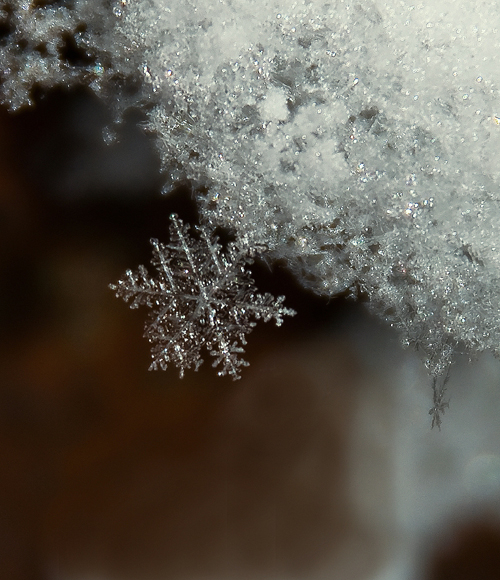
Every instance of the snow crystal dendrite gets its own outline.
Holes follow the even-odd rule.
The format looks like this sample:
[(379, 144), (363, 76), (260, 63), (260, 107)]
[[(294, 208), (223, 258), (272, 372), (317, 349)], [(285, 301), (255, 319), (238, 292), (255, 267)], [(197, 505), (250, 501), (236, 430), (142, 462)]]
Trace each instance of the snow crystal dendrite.
[(450, 375), (450, 367), (449, 366), (446, 374), (440, 381), (438, 377), (433, 377), (433, 405), (429, 411), (432, 420), (431, 424), (431, 428), (437, 426), (439, 430), (441, 430), (442, 418), (447, 407), (449, 407), (449, 401), (445, 399), (446, 388)]
[(145, 329), (145, 337), (152, 343), (152, 360), (149, 370), (166, 369), (169, 362), (179, 367), (181, 378), (185, 370), (193, 367), (197, 371), (203, 361), (202, 352), (205, 348), (214, 359), (213, 367), (222, 366), (218, 373), (221, 376), (228, 374), (235, 380), (240, 378), (240, 367), (249, 365), (241, 357), (246, 340), (246, 336), (255, 326), (255, 320), (261, 319), (266, 322), (274, 319), (277, 326), (281, 325), (284, 316), (296, 314), (293, 310), (283, 306), (284, 296), (275, 298), (269, 294), (258, 294), (248, 267), (253, 261), (252, 255), (246, 250), (241, 250), (238, 244), (230, 243), (224, 252), (215, 235), (210, 236), (208, 228), (197, 227), (198, 239), (190, 235), (189, 228), (175, 215), (171, 215), (170, 242), (166, 245), (152, 238), (153, 254), (151, 262), (157, 271), (157, 278), (151, 277), (143, 265), (135, 272), (128, 270), (124, 279), (110, 286), (118, 296), (130, 302), (131, 309), (143, 305), (152, 308)]

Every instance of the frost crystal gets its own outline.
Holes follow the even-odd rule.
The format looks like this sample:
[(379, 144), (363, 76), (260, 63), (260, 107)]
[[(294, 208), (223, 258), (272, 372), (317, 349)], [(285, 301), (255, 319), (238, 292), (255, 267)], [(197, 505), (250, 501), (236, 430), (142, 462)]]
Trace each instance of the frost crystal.
[(131, 309), (144, 304), (152, 309), (145, 330), (145, 335), (152, 344), (152, 363), (149, 370), (166, 369), (169, 362), (180, 368), (180, 376), (184, 376), (184, 370), (193, 367), (197, 371), (203, 360), (200, 353), (205, 348), (214, 359), (213, 366), (221, 365), (219, 376), (228, 374), (235, 380), (240, 378), (240, 367), (249, 365), (241, 357), (246, 340), (246, 336), (256, 324), (254, 320), (262, 319), (266, 322), (274, 319), (277, 326), (282, 324), (283, 316), (296, 314), (293, 310), (283, 306), (284, 296), (275, 298), (269, 294), (258, 294), (247, 265), (253, 262), (252, 256), (232, 242), (224, 252), (216, 237), (210, 236), (207, 228), (198, 228), (199, 240), (189, 235), (189, 227), (174, 215), (171, 215), (170, 244), (163, 244), (152, 238), (153, 254), (151, 262), (159, 275), (155, 278), (151, 277), (144, 266), (140, 265), (136, 272), (126, 271), (126, 278), (111, 286), (117, 296), (131, 302)]
[(450, 368), (448, 368), (446, 374), (440, 383), (438, 377), (433, 377), (433, 405), (428, 414), (431, 415), (432, 420), (431, 424), (431, 428), (437, 426), (440, 431), (441, 429), (442, 419), (442, 415), (444, 415), (445, 409), (449, 407), (449, 402), (444, 397), (446, 392), (446, 388), (449, 378)]

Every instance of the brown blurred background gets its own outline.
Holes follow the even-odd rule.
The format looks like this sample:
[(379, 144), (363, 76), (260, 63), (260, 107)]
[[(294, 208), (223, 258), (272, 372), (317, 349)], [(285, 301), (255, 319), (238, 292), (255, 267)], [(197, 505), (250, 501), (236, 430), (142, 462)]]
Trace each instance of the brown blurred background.
[[(393, 505), (390, 442), (394, 426), (394, 399), (387, 387), (393, 369), (404, 357), (393, 334), (370, 319), (361, 306), (343, 300), (323, 301), (301, 291), (283, 269), (254, 266), (259, 289), (287, 295), (287, 304), (300, 313), (278, 329), (261, 323), (250, 337), (246, 358), (252, 363), (238, 382), (218, 378), (208, 362), (181, 381), (175, 368), (163, 373), (149, 373), (148, 343), (141, 337), (145, 311), (132, 311), (107, 288), (128, 269), (149, 261), (149, 237), (165, 238), (169, 214), (174, 211), (193, 223), (197, 213), (187, 186), (163, 197), (153, 145), (134, 125), (141, 115), (133, 113), (121, 126), (112, 127), (109, 111), (85, 92), (57, 92), (41, 97), (36, 109), (11, 116), (0, 109), (0, 577), (9, 580), (115, 579), (375, 578), (392, 557), (398, 519)], [(500, 527), (488, 510), (451, 524), (427, 543), (421, 575), (430, 580), (500, 578)], [(377, 401), (376, 429), (381, 441), (373, 447), (358, 446), (356, 455), (374, 466), (361, 489), (369, 489), (368, 501), (353, 492), (353, 453), (360, 398)], [(117, 134), (108, 146), (102, 140), (102, 132)], [(379, 511), (359, 509), (367, 502)], [(360, 343), (370, 354), (360, 355)]]

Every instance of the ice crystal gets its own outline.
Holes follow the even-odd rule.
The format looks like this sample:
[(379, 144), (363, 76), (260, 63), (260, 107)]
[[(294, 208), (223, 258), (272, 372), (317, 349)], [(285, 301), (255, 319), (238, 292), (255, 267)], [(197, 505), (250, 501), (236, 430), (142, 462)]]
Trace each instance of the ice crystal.
[(275, 299), (272, 295), (258, 293), (248, 267), (253, 261), (253, 257), (246, 249), (242, 250), (236, 243), (230, 243), (224, 251), (215, 236), (210, 236), (207, 227), (197, 228), (198, 239), (190, 235), (189, 228), (177, 216), (171, 215), (170, 243), (164, 244), (152, 238), (153, 256), (151, 261), (157, 272), (157, 278), (152, 278), (142, 264), (135, 273), (128, 269), (125, 279), (110, 287), (133, 308), (146, 304), (151, 310), (144, 334), (152, 344), (152, 360), (149, 370), (166, 369), (170, 362), (179, 367), (181, 378), (185, 370), (193, 367), (197, 370), (203, 361), (201, 352), (206, 349), (214, 359), (213, 367), (222, 366), (218, 372), (220, 376), (228, 374), (235, 380), (240, 378), (240, 367), (249, 365), (241, 357), (247, 336), (260, 318), (266, 322), (274, 319), (277, 326), (281, 325), (284, 316), (296, 314), (293, 310), (283, 306), (284, 295)]
[(446, 374), (441, 380), (437, 377), (433, 377), (433, 405), (429, 411), (429, 415), (431, 415), (431, 428), (437, 426), (440, 431), (441, 429), (442, 419), (442, 415), (444, 415), (445, 409), (449, 407), (449, 401), (445, 400), (446, 386), (449, 380), (450, 372), (450, 368), (449, 366)]

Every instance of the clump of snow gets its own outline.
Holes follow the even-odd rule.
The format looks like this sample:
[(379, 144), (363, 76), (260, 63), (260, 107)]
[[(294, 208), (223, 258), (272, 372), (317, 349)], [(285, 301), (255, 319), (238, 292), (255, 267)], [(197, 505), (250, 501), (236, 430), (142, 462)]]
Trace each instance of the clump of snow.
[(29, 101), (31, 86), (84, 82), (112, 103), (118, 116), (129, 106), (143, 106), (148, 115), (147, 129), (155, 133), (167, 178), (166, 191), (180, 179), (189, 179), (196, 187), (202, 218), (209, 225), (230, 228), (243, 246), (266, 247), (270, 257), (283, 260), (305, 286), (328, 297), (343, 292), (368, 295), (370, 308), (400, 330), (404, 343), (417, 345), (432, 375), (443, 374), (455, 350), (464, 346), (471, 353), (487, 350), (499, 354), (500, 324), (499, 184), (500, 104), (497, 80), (500, 16), (494, 1), (424, 1), (417, 5), (403, 0), (362, 2), (311, 0), (283, 1), (209, 0), (121, 0), (111, 5), (98, 1), (48, 2), (0, 1), (2, 99), (14, 109)]

